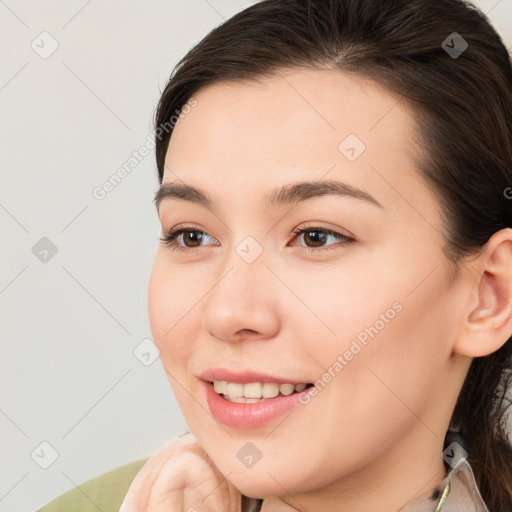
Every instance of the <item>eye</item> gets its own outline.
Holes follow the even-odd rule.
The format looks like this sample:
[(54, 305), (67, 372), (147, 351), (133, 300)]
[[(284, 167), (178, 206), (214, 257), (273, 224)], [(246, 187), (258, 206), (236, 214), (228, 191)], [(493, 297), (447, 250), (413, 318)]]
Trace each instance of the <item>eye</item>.
[[(205, 232), (188, 226), (178, 226), (170, 230), (159, 239), (165, 246), (175, 250), (188, 250), (201, 247), (201, 242), (209, 238), (215, 240)], [(295, 229), (292, 233), (296, 235), (293, 240), (301, 238), (304, 234), (304, 239), (307, 245), (298, 245), (307, 249), (322, 248), (329, 238), (337, 238), (344, 244), (352, 243), (356, 239), (333, 230), (316, 226), (307, 226), (300, 229)], [(217, 243), (208, 245), (219, 245)]]
[[(316, 226), (308, 226), (296, 229), (292, 232), (296, 235), (294, 239), (300, 239), (302, 236), (307, 245), (299, 245), (302, 247), (306, 247), (307, 249), (322, 248), (323, 244), (329, 239), (329, 237), (341, 240), (343, 245), (355, 242), (355, 239), (351, 237), (333, 230)], [(332, 243), (327, 245), (333, 245)]]
[[(164, 235), (160, 239), (164, 246), (169, 247), (172, 249), (181, 250), (193, 249), (200, 246), (201, 242), (207, 238), (214, 239), (206, 233), (200, 230), (194, 229), (192, 227), (184, 226), (178, 226), (170, 230)], [(178, 242), (180, 238), (185, 242), (185, 246)], [(192, 245), (186, 245), (190, 243)]]

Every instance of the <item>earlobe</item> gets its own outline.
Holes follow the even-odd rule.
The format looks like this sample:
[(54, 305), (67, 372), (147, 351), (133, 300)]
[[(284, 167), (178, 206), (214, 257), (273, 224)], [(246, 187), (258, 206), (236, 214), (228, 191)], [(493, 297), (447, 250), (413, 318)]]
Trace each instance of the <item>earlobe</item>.
[(486, 248), (477, 259), (471, 263), (470, 273), (473, 277), (472, 284), (476, 288), (477, 304), (469, 310), (462, 334), (456, 343), (455, 351), (461, 354), (472, 357), (480, 357), (488, 355), (496, 351), (503, 346), (512, 335), (512, 229), (506, 228), (495, 233), (486, 244)]

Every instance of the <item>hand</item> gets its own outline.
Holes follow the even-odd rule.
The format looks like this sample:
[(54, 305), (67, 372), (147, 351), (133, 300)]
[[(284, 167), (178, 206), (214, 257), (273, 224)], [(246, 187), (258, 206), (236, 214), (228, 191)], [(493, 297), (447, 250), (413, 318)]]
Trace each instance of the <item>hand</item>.
[(171, 441), (148, 459), (131, 484), (122, 504), (119, 512), (241, 512), (241, 494), (220, 472), (192, 434), (186, 434)]

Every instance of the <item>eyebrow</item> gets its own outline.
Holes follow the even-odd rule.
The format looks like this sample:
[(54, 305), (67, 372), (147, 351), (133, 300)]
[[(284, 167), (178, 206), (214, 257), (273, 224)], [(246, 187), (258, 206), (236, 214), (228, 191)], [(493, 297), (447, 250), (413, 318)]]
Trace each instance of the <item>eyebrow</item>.
[[(385, 210), (381, 203), (370, 194), (354, 186), (339, 181), (329, 180), (328, 181), (302, 182), (290, 184), (274, 190), (264, 197), (266, 209), (293, 203), (306, 201), (317, 197), (332, 196), (351, 197), (374, 205)], [(163, 184), (155, 195), (153, 202), (154, 202), (158, 213), (161, 202), (167, 199), (173, 199), (190, 202), (206, 208), (215, 212), (214, 202), (208, 194), (193, 186), (176, 182)]]

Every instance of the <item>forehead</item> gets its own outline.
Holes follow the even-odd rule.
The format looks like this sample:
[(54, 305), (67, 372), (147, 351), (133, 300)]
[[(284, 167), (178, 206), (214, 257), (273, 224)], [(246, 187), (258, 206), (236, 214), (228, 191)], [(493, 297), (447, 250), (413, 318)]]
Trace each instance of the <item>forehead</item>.
[[(293, 160), (310, 163), (323, 154), (331, 159), (339, 157), (339, 144), (350, 134), (355, 134), (367, 148), (372, 147), (376, 149), (392, 141), (395, 154), (411, 150), (413, 118), (404, 102), (378, 84), (366, 78), (333, 70), (290, 69), (277, 71), (275, 76), (240, 82), (222, 82), (207, 86), (194, 95), (198, 105), (178, 122), (170, 141), (168, 155), (171, 159), (186, 158), (191, 165), (195, 158), (203, 158), (207, 154), (216, 161), (228, 161), (245, 155), (258, 161), (286, 159), (290, 164)], [(179, 145), (180, 151), (172, 151)]]
[(415, 158), (417, 154), (414, 113), (405, 101), (370, 79), (333, 70), (291, 69), (278, 71), (276, 76), (241, 82), (222, 82), (207, 86), (194, 95), (197, 105), (178, 122), (169, 143), (163, 182), (183, 181), (197, 188), (214, 190), (215, 199), (224, 200), (223, 193), (233, 199), (235, 193), (248, 198), (257, 195), (264, 198), (269, 190), (296, 181), (334, 179), (365, 190), (385, 206), (405, 201), (410, 204), (427, 203), (434, 209), (438, 206), (426, 185), (417, 172)]

